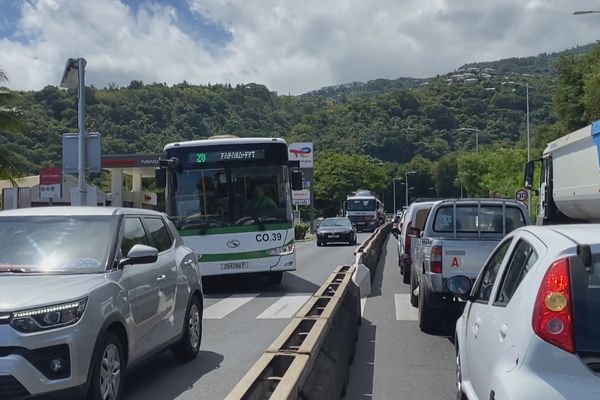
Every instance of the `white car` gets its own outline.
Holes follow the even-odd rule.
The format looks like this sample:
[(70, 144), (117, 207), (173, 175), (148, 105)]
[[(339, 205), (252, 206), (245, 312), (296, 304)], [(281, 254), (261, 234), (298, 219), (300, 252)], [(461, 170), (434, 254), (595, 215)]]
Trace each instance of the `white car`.
[(457, 321), (455, 337), (457, 368), (457, 399), (481, 400), (525, 399), (529, 400), (600, 399), (599, 375), (600, 371), (600, 224), (538, 227), (530, 226), (521, 228), (508, 235), (496, 248), (487, 261), (471, 291), (471, 282), (467, 277), (456, 276), (449, 279), (447, 285), (451, 292), (467, 301), (463, 314)]

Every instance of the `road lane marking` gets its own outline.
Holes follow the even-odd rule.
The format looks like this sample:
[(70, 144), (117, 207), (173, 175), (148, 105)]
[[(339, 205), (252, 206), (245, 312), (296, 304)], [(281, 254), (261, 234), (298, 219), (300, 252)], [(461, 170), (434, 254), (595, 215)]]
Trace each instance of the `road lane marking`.
[(364, 316), (364, 311), (367, 299), (367, 297), (363, 297), (360, 299), (361, 305), (361, 316)]
[(235, 294), (224, 299), (208, 307), (204, 310), (203, 315), (204, 319), (221, 319), (255, 298), (260, 295), (258, 293), (256, 294)]
[(418, 321), (418, 309), (413, 307), (410, 303), (410, 294), (394, 294), (395, 301), (396, 319), (398, 321)]
[(259, 315), (258, 314), (257, 319), (281, 319), (290, 318), (295, 315), (298, 310), (302, 307), (311, 296), (311, 295), (292, 293), (291, 294), (287, 294), (274, 303)]

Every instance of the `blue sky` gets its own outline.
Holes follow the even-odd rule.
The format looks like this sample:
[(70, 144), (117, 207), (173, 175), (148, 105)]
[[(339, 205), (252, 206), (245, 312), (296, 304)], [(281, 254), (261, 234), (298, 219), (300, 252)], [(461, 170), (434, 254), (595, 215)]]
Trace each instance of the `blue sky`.
[(594, 42), (598, 39), (600, 14), (572, 17), (572, 11), (590, 8), (588, 0), (534, 0), (264, 0), (256, 1), (240, 0), (0, 0), (0, 66), (8, 75), (10, 89), (37, 90), (47, 85), (57, 85), (67, 58), (86, 57), (86, 81), (100, 88), (112, 83), (127, 85), (132, 80), (173, 84), (185, 81), (195, 84), (218, 83), (260, 83), (280, 93), (299, 94), (325, 86), (380, 78), (429, 77), (450, 72), (466, 63), (535, 55)]

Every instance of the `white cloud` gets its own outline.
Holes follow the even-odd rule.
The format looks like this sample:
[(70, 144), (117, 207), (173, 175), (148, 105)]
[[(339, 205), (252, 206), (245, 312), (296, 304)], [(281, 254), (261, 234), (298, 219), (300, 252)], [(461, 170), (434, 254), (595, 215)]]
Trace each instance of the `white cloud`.
[(442, 0), (308, 0), (300, 1), (188, 0), (189, 7), (198, 15), (230, 31), (231, 39), (216, 52), (208, 37), (189, 36), (181, 27), (180, 16), (173, 7), (149, 2), (135, 10), (116, 0), (28, 0), (22, 7), (22, 15), (16, 37), (0, 39), (0, 64), (9, 75), (11, 88), (38, 89), (48, 84), (58, 84), (66, 58), (82, 56), (88, 60), (88, 81), (102, 87), (109, 82), (125, 84), (134, 79), (152, 82), (232, 83), (257, 82), (281, 93), (301, 93), (327, 85), (351, 81), (404, 76), (425, 77), (447, 72), (467, 62), (493, 60), (507, 57), (535, 55), (545, 51), (555, 51), (595, 41), (599, 15), (572, 17), (572, 10), (586, 8), (587, 4), (581, 0), (568, 2), (531, 0), (462, 1)]

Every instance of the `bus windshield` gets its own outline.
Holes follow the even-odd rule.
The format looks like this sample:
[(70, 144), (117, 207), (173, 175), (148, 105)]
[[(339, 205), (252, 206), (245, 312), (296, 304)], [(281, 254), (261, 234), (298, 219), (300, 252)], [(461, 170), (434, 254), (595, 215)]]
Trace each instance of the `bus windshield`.
[(206, 166), (200, 169), (184, 169), (176, 173), (177, 188), (174, 194), (174, 218), (178, 223), (180, 229), (219, 227), (273, 223), (291, 223), (291, 195), (289, 188), (288, 167), (284, 165), (238, 165), (232, 166)]

